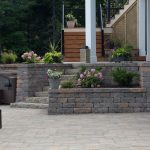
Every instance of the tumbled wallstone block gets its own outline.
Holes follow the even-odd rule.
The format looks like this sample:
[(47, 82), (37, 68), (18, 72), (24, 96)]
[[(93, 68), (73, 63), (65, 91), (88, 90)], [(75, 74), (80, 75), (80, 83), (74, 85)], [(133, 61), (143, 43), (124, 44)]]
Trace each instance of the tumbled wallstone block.
[(120, 101), (120, 102), (124, 102), (133, 103), (135, 102), (136, 97), (122, 97)]
[(59, 108), (58, 110), (57, 108), (57, 113), (60, 114), (73, 114), (74, 112), (74, 108)]
[(93, 104), (91, 103), (76, 103), (75, 107), (78, 108), (92, 108), (93, 106)]
[(74, 113), (91, 113), (92, 112), (92, 108), (74, 108)]
[(67, 98), (67, 102), (70, 103), (75, 103), (76, 99), (74, 98)]
[(147, 101), (147, 97), (146, 96), (142, 98), (136, 97), (135, 100), (136, 103), (141, 103), (139, 102), (143, 103), (146, 103)]
[(61, 103), (67, 103), (68, 99), (66, 98), (58, 98), (57, 101)]
[(57, 108), (50, 108), (49, 106), (48, 111), (49, 116), (51, 114), (57, 114)]
[(147, 103), (150, 103), (150, 96), (147, 96)]
[(95, 113), (108, 113), (109, 111), (108, 107), (106, 108), (107, 107), (103, 108), (92, 108), (92, 112)]
[(63, 103), (63, 107), (66, 108), (74, 108), (75, 107), (75, 103)]
[(75, 102), (78, 103), (80, 103), (89, 102), (90, 98), (85, 98), (87, 99), (83, 98), (76, 98)]
[(89, 102), (96, 103), (103, 103), (105, 100), (105, 98), (98, 97), (100, 98), (88, 98), (90, 99)]
[(102, 98), (104, 104), (105, 103), (113, 103), (114, 99), (111, 97), (107, 98)]
[(118, 97), (124, 97), (124, 93), (111, 93), (111, 97), (117, 98)]
[(147, 109), (146, 108), (140, 107), (138, 108), (137, 106), (135, 109), (134, 107), (134, 112), (143, 112)]
[(134, 109), (132, 108), (109, 108), (108, 112), (111, 113), (129, 113), (134, 112)]
[(141, 97), (145, 96), (145, 93), (125, 93), (124, 96), (125, 97), (133, 98), (134, 96), (134, 98), (139, 97), (143, 98)]
[(113, 100), (114, 103), (118, 103), (121, 102), (121, 98), (119, 97), (114, 97)]
[(110, 105), (109, 106), (105, 104), (107, 103), (94, 103), (93, 107), (96, 108), (98, 108), (109, 107)]
[(129, 103), (129, 107), (137, 108), (142, 107), (140, 108), (144, 107), (144, 103)]
[(58, 101), (57, 102), (58, 98), (53, 98), (49, 97), (49, 103), (57, 103)]
[(49, 107), (52, 108), (62, 108), (63, 104), (62, 106), (62, 103), (49, 103)]

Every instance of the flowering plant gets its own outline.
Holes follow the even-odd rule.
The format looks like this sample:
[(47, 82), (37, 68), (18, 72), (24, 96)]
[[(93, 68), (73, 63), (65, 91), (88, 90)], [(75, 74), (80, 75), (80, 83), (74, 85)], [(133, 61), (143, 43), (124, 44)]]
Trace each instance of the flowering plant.
[(40, 56), (36, 56), (38, 55), (32, 51), (28, 52), (26, 52), (21, 56), (23, 60), (27, 63), (33, 63), (40, 62), (41, 61), (41, 57)]
[(62, 75), (62, 72), (54, 70), (48, 69), (47, 74), (50, 79), (60, 79)]
[(101, 87), (102, 82), (103, 80), (103, 76), (101, 72), (99, 71), (101, 70), (92, 69), (90, 70), (86, 70), (80, 74), (80, 76), (77, 82), (77, 85), (85, 88), (92, 88), (90, 87), (95, 88), (93, 87), (97, 88)]

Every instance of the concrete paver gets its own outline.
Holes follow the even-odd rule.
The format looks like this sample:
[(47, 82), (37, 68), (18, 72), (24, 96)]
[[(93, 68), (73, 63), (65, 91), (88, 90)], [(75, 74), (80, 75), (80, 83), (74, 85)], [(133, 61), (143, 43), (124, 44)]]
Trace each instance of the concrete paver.
[(3, 127), (0, 131), (0, 150), (150, 150), (150, 113), (116, 114), (99, 114), (77, 115), (47, 115), (47, 110), (23, 109), (15, 108), (11, 108), (8, 106), (0, 106), (0, 109), (2, 109)]

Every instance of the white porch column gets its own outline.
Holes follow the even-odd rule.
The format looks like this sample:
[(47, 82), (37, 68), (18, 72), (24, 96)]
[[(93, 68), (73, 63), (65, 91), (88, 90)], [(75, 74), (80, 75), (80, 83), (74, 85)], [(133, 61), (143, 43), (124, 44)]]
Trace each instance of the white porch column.
[(147, 54), (146, 61), (150, 61), (150, 0), (147, 0), (147, 32), (146, 30), (147, 34)]
[(85, 1), (86, 9), (86, 13), (85, 11), (86, 19), (86, 46), (88, 46), (90, 50), (90, 63), (95, 63), (97, 62), (96, 51), (96, 0), (87, 0)]
[(146, 32), (145, 34), (146, 30), (146, 26), (145, 24), (146, 18), (146, 10), (145, 12), (146, 6), (146, 0), (139, 0), (139, 55), (142, 56), (146, 56), (146, 41), (145, 43), (146, 37)]

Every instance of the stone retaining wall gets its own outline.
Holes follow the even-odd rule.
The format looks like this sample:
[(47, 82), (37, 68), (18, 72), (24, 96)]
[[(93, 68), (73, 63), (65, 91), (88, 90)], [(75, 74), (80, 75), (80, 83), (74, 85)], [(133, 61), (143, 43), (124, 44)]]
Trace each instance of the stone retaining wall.
[[(88, 89), (79, 88), (75, 89), (58, 89), (54, 90), (50, 89), (49, 92), (49, 106), (48, 113), (51, 114), (63, 114), (84, 113), (105, 113), (126, 112), (149, 112), (150, 110), (150, 63), (148, 62), (140, 62), (136, 63), (103, 63), (99, 65), (104, 69), (105, 68), (104, 76), (108, 74), (112, 68), (119, 67), (124, 67), (129, 70), (132, 71), (139, 73), (140, 77), (139, 84), (139, 88), (102, 88), (96, 89), (92, 88)], [(87, 66), (90, 67), (94, 67), (91, 65)], [(109, 83), (112, 80), (108, 80)]]
[[(137, 62), (122, 62), (118, 63), (114, 62), (99, 62), (101, 63), (93, 64), (82, 64), (87, 66), (85, 67), (88, 69), (99, 67), (103, 70), (101, 70), (102, 72), (104, 77), (104, 81), (103, 82), (105, 86), (109, 87), (116, 86), (116, 83), (115, 83), (110, 75), (110, 72), (114, 69), (118, 67), (123, 68), (131, 72), (136, 72), (134, 73), (140, 74), (139, 69), (139, 63)], [(139, 84), (139, 80), (134, 80), (132, 84), (133, 86), (137, 85), (135, 86), (139, 86), (140, 82)], [(75, 64), (73, 64), (73, 68), (76, 67), (80, 68), (81, 65)]]
[(20, 64), (19, 66), (18, 64), (17, 75), (17, 86), (16, 101), (25, 101), (26, 98), (34, 96), (35, 92), (42, 91), (44, 86), (48, 86), (48, 82), (47, 71), (49, 68), (54, 69), (60, 70), (64, 71), (67, 68), (71, 68), (71, 65), (55, 64)]
[(91, 89), (77, 88), (75, 89), (50, 89), (49, 92), (49, 106), (48, 113), (51, 114), (68, 114), (89, 113), (110, 113), (129, 112), (142, 112), (150, 110), (150, 101), (147, 101), (146, 93), (146, 89), (144, 88), (99, 88)]

